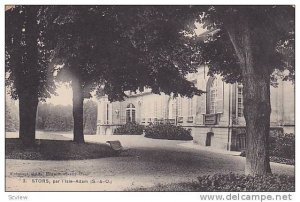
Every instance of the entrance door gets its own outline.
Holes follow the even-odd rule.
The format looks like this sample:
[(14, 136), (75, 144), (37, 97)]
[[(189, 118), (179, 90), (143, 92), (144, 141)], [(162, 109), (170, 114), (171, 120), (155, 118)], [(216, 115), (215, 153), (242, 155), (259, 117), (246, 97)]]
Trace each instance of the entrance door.
[(211, 146), (211, 143), (212, 137), (214, 134), (215, 133), (209, 132), (208, 131), (206, 138), (206, 146)]

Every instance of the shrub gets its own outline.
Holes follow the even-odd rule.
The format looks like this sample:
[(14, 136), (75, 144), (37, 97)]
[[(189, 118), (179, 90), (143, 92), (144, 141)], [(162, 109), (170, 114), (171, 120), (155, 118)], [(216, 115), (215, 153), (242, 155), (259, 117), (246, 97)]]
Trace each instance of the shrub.
[(119, 127), (115, 129), (113, 134), (116, 135), (139, 135), (143, 134), (143, 130), (146, 128), (142, 125), (140, 125), (134, 122), (130, 122), (126, 123), (126, 124)]
[(290, 159), (279, 157), (274, 156), (270, 156), (270, 161), (273, 162), (284, 164), (291, 165), (295, 165), (295, 159)]
[(179, 126), (175, 126), (170, 124), (154, 124), (146, 127), (145, 132), (145, 137), (156, 139), (160, 139), (177, 140), (193, 140), (193, 138), (191, 135), (191, 131), (183, 128), (184, 127)]
[(295, 178), (290, 176), (282, 175), (271, 175), (263, 177), (264, 176), (255, 176), (255, 177), (244, 175), (229, 173), (231, 174), (217, 174), (210, 176), (199, 176), (197, 181), (167, 184), (159, 184), (155, 186), (147, 188), (137, 188), (130, 191), (178, 191), (176, 192), (182, 191), (205, 192), (239, 192), (243, 191), (252, 192), (295, 192)]
[(234, 191), (243, 191), (256, 192), (261, 191), (270, 192), (274, 191), (278, 192), (283, 191), (295, 191), (295, 178), (290, 176), (282, 175), (255, 176), (255, 177), (248, 175), (242, 175), (230, 173), (231, 174), (217, 174), (210, 176), (204, 176), (198, 177), (199, 186), (196, 188), (200, 191), (229, 191), (227, 192)]
[(270, 151), (270, 156), (272, 156), (289, 159), (295, 159), (295, 136), (293, 133), (287, 134), (280, 133), (275, 136), (271, 136), (270, 139), (270, 147), (269, 145)]
[[(295, 165), (295, 136), (292, 132), (291, 134), (275, 133), (276, 134), (271, 134), (269, 142), (269, 150), (270, 160), (273, 162), (282, 163), (290, 165)], [(240, 155), (240, 156), (245, 157), (246, 157), (246, 152), (242, 151)]]

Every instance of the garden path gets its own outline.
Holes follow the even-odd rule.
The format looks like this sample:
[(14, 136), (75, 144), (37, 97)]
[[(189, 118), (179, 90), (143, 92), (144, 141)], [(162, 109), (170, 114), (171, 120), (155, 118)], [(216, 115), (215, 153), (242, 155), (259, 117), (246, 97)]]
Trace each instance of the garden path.
[[(130, 149), (128, 153), (125, 153), (118, 157), (110, 157), (98, 159), (59, 161), (18, 160), (12, 159), (6, 159), (6, 183), (7, 191), (47, 191), (51, 190), (56, 191), (119, 191), (139, 187), (146, 187), (160, 184), (193, 181), (197, 179), (197, 176), (218, 173), (244, 173), (245, 158), (238, 156), (236, 152), (224, 152), (194, 145), (191, 141), (156, 140), (146, 138), (142, 136), (113, 136), (85, 135), (86, 142), (95, 142), (104, 143), (108, 140), (120, 140), (123, 146)], [(294, 166), (272, 163), (271, 164), (274, 173), (292, 175), (294, 175)], [(37, 176), (25, 177), (16, 177), (14, 173), (31, 173), (37, 172)], [(65, 139), (71, 138), (71, 134), (62, 134), (60, 138)], [(48, 179), (49, 182), (34, 182), (35, 179)], [(69, 183), (65, 180), (78, 180), (78, 182)], [(49, 137), (39, 133), (40, 138), (47, 138)], [(57, 184), (52, 184), (55, 180), (59, 180)], [(26, 183), (21, 182), (25, 179)], [(95, 183), (91, 183), (94, 179)]]

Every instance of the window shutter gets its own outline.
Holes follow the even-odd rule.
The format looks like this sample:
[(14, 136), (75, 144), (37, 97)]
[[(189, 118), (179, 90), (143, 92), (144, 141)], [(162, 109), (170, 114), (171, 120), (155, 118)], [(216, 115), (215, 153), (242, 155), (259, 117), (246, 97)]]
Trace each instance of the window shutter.
[(203, 114), (207, 113), (206, 112), (206, 107), (205, 102), (206, 98), (205, 94), (200, 95), (202, 96), (197, 96), (196, 101), (196, 112), (195, 123), (198, 124), (202, 124), (203, 122)]
[(224, 112), (223, 108), (224, 110), (223, 94), (224, 93), (223, 88), (224, 82), (220, 80), (218, 82), (217, 92), (216, 107), (216, 113), (222, 113)]

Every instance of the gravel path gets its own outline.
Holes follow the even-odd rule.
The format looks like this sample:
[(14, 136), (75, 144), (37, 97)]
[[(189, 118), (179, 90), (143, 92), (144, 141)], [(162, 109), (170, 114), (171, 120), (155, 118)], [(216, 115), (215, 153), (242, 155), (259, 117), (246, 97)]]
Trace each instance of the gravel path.
[[(104, 143), (108, 140), (120, 140), (123, 146), (129, 148), (129, 151), (118, 157), (111, 157), (98, 159), (82, 160), (58, 161), (16, 160), (6, 159), (6, 191), (47, 191), (49, 190), (58, 191), (121, 191), (127, 189), (152, 186), (157, 184), (172, 183), (196, 180), (197, 175), (212, 174), (219, 172), (228, 173), (228, 172), (243, 173), (244, 169), (245, 158), (239, 157), (233, 152), (225, 152), (215, 151), (211, 149), (208, 150), (202, 147), (196, 147), (190, 142), (182, 141), (160, 140), (156, 140), (145, 138), (141, 136), (85, 136), (87, 142), (97, 142)], [(294, 175), (294, 166), (272, 163), (271, 165), (274, 173), (292, 175)], [(63, 138), (71, 138), (70, 134), (64, 134)], [(67, 183), (69, 179), (73, 183)]]

